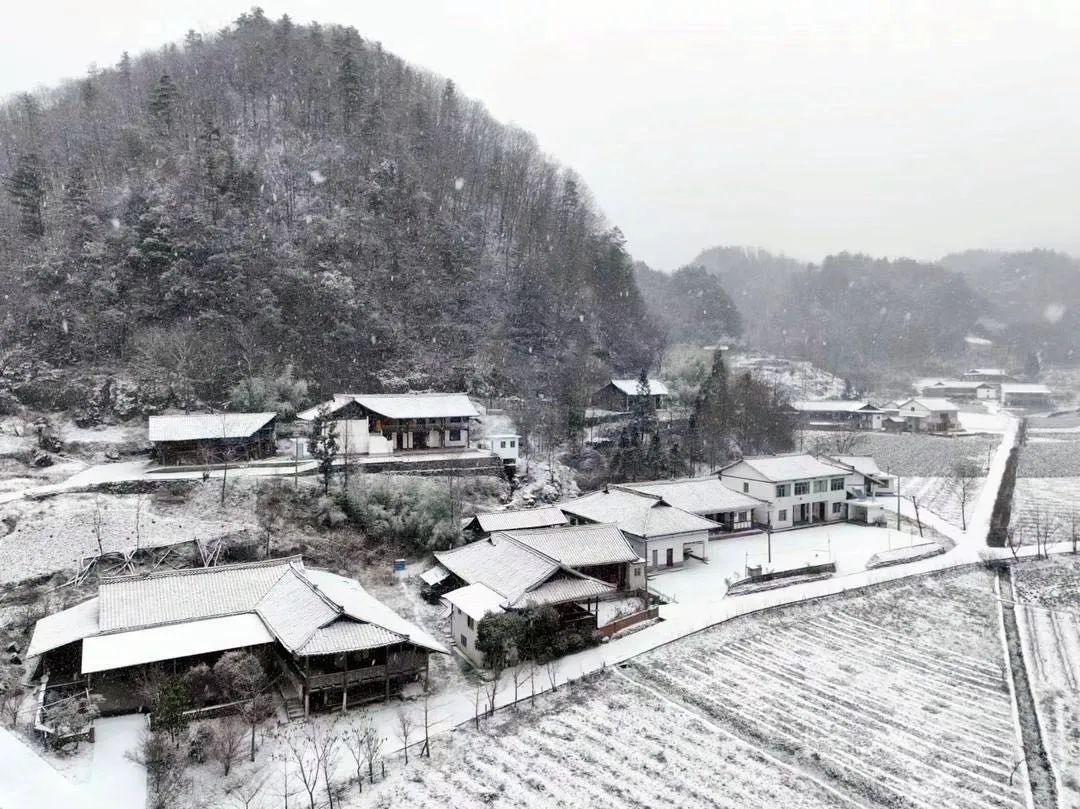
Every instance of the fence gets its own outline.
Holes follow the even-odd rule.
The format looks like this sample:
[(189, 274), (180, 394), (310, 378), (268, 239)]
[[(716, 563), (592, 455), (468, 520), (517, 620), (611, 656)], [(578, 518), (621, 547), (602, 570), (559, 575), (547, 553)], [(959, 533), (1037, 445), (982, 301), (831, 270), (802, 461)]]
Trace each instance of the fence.
[(598, 632), (601, 637), (609, 637), (629, 627), (642, 622), (654, 619), (659, 617), (659, 606), (655, 606), (615, 620), (598, 629)]

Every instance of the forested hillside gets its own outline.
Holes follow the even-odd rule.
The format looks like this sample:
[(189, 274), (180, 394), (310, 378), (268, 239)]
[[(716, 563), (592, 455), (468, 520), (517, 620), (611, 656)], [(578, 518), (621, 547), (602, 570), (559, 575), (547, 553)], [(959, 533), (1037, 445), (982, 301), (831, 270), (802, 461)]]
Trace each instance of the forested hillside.
[(189, 35), (183, 44), (121, 61), (50, 92), (18, 96), (0, 108), (0, 260), (5, 282), (0, 314), (3, 373), (25, 373), (32, 363), (79, 369), (117, 369), (167, 381), (175, 405), (189, 400), (220, 401), (243, 377), (276, 375), (292, 363), (318, 394), (334, 389), (467, 388), (478, 393), (536, 393), (613, 371), (634, 375), (657, 355), (660, 337), (648, 319), (621, 236), (602, 219), (581, 180), (543, 155), (531, 134), (496, 122), (479, 102), (462, 96), (451, 81), (411, 67), (353, 29), (268, 20), (257, 8), (214, 36)]

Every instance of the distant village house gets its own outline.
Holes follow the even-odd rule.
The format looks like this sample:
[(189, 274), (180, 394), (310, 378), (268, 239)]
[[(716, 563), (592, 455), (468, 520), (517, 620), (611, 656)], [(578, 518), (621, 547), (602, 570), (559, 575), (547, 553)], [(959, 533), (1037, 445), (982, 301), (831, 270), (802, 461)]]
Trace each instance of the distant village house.
[(866, 401), (832, 400), (811, 401), (807, 400), (792, 401), (790, 407), (795, 413), (800, 425), (807, 428), (834, 429), (841, 427), (864, 430), (881, 430), (885, 411)]
[[(634, 401), (640, 396), (638, 379), (612, 379), (608, 384), (593, 393), (591, 400), (591, 406), (597, 409), (616, 412), (630, 412)], [(655, 408), (662, 409), (667, 407), (670, 394), (668, 388), (662, 381), (650, 378), (648, 382), (649, 395)]]
[(276, 425), (277, 414), (273, 412), (231, 413), (153, 416), (149, 417), (148, 438), (153, 447), (153, 454), (158, 463), (165, 465), (201, 465), (253, 460), (274, 455), (277, 448)]

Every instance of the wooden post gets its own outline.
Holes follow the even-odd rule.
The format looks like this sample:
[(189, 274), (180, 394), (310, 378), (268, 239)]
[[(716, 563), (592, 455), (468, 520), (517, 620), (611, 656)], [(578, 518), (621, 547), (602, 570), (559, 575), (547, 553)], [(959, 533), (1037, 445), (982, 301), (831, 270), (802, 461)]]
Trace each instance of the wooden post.
[(310, 714), (310, 698), (309, 681), (310, 671), (309, 658), (305, 657), (304, 660), (304, 686), (303, 690), (304, 696), (304, 715), (306, 719)]
[(342, 678), (342, 686), (343, 690), (342, 699), (342, 713), (345, 713), (347, 709), (347, 684), (348, 662), (348, 653), (346, 652), (344, 656)]

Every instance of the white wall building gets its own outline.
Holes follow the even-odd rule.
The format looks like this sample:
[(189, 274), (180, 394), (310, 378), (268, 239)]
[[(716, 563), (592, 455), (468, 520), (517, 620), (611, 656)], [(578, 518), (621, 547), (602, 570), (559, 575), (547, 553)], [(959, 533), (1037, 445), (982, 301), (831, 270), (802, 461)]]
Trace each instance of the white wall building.
[(485, 436), (478, 441), (479, 448), (488, 450), (499, 456), (504, 465), (516, 467), (519, 457), (521, 436), (513, 433), (499, 433)]
[(501, 604), (503, 597), (483, 584), (475, 583), (450, 592), (444, 598), (451, 606), (451, 636), (454, 646), (476, 667), (483, 668), (485, 663), (483, 654), (475, 648), (479, 623), (486, 615), (504, 612)]
[(748, 457), (723, 468), (720, 472), (720, 479), (726, 486), (760, 500), (768, 502), (754, 509), (755, 522), (777, 529), (789, 528), (847, 519), (848, 482), (860, 482), (861, 476), (852, 468), (820, 459), (808, 454)]

